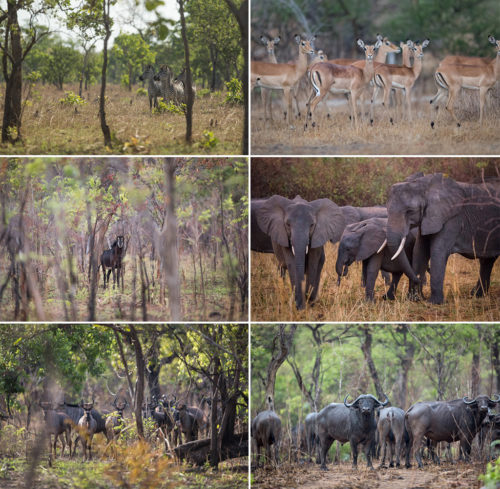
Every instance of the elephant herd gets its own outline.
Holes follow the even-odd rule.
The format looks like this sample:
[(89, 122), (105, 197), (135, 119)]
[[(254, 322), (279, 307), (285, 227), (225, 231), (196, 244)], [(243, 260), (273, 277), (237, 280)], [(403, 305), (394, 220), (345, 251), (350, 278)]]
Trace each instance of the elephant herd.
[[(422, 286), (426, 279), (426, 272), (430, 271), (431, 304), (442, 304), (444, 300), (443, 286), (447, 260), (451, 254), (457, 253), (469, 259), (478, 259), (480, 264), (479, 278), (471, 293), (480, 298), (488, 292), (493, 265), (500, 254), (500, 180), (475, 184), (458, 182), (440, 173), (426, 175), (418, 173), (409, 177), (403, 182), (392, 185), (386, 206), (362, 207), (339, 206), (327, 198), (307, 201), (298, 196), (291, 200), (278, 195), (263, 199), (251, 199), (251, 250), (264, 253), (275, 253), (282, 278), (288, 271), (297, 309), (305, 309), (306, 300), (311, 306), (317, 298), (322, 268), (325, 262), (324, 246), (328, 241), (335, 243), (340, 241), (336, 267), (339, 285), (353, 261), (362, 261), (362, 282), (368, 300), (374, 300), (374, 284), (379, 271), (392, 273), (391, 286), (383, 298), (394, 299), (398, 283), (403, 273), (410, 279), (409, 298), (416, 300), (422, 296)], [(305, 277), (305, 292), (302, 283)]]
[[(452, 460), (450, 443), (460, 441), (459, 460), (469, 461), (473, 440), (477, 437), (481, 454), (487, 443), (500, 438), (500, 424), (495, 409), (500, 400), (500, 396), (479, 395), (474, 398), (465, 397), (448, 401), (427, 401), (414, 403), (407, 411), (393, 406), (386, 407), (390, 402), (388, 397), (381, 401), (371, 394), (359, 395), (351, 404), (347, 402), (348, 394), (342, 403), (330, 403), (318, 412), (308, 413), (303, 424), (299, 424), (292, 432), (292, 442), (297, 450), (306, 449), (310, 461), (316, 452), (316, 463), (320, 463), (323, 470), (327, 470), (327, 455), (334, 440), (342, 444), (349, 442), (352, 456), (353, 467), (357, 468), (358, 450), (362, 448), (366, 458), (367, 467), (373, 469), (372, 457), (381, 455), (380, 467), (384, 467), (387, 453), (390, 467), (394, 467), (394, 454), (397, 468), (401, 465), (401, 458), (405, 456), (405, 467), (410, 468), (412, 453), (419, 467), (423, 466), (423, 449), (428, 448), (430, 458), (439, 465), (440, 459), (435, 449), (440, 441), (448, 444), (448, 456)], [(266, 448), (266, 461), (278, 464), (280, 446), (284, 438), (279, 415), (275, 412), (272, 397), (267, 396), (267, 409), (257, 414), (251, 424), (252, 448), (257, 468), (260, 463), (260, 449)]]

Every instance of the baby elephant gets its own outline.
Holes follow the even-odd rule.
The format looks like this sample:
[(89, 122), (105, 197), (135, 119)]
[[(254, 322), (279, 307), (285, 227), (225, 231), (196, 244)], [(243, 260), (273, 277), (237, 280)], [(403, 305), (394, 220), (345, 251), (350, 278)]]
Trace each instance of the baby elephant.
[[(354, 261), (362, 261), (362, 282), (365, 289), (366, 299), (373, 301), (375, 282), (380, 270), (392, 273), (392, 281), (384, 299), (394, 300), (398, 284), (403, 273), (397, 262), (391, 260), (392, 254), (386, 246), (386, 240), (387, 218), (372, 218), (346, 226), (340, 241), (336, 266), (339, 285), (342, 276), (347, 276), (348, 268)], [(405, 244), (405, 251), (411, 264), (416, 232), (410, 232)], [(409, 298), (417, 297), (419, 291), (419, 285), (410, 281)]]

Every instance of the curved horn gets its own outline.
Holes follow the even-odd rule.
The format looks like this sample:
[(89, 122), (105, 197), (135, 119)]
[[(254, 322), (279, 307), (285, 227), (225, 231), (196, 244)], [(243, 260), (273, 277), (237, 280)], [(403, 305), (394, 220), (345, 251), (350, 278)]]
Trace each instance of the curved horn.
[(391, 261), (395, 260), (399, 255), (403, 249), (405, 244), (406, 239), (406, 235), (402, 240), (398, 249), (394, 255), (391, 259)]
[(468, 396), (465, 396), (463, 399), (463, 400), (465, 404), (470, 404), (468, 405), (475, 403), (476, 401), (477, 400), (473, 399), (470, 401), (466, 400), (468, 399)]
[(497, 399), (496, 400), (489, 398), (490, 401), (495, 403), (499, 403), (500, 401), (500, 396), (499, 394), (495, 394), (492, 396), (497, 396)]
[(347, 407), (352, 407), (358, 401), (361, 396), (359, 396), (351, 403), (346, 403), (346, 401), (349, 396), (349, 394), (345, 396), (344, 401), (344, 405)]
[(387, 238), (386, 238), (380, 248), (378, 249), (377, 254), (378, 254), (384, 249), (387, 244)]
[(382, 403), (382, 402), (375, 398), (375, 399), (382, 407), (387, 405), (390, 402), (388, 396), (385, 394), (384, 393), (385, 398), (385, 402)]

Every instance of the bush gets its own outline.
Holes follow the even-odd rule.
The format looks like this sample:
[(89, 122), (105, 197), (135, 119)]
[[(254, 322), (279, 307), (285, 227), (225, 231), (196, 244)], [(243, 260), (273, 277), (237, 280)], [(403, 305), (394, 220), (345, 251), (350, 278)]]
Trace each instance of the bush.
[(158, 107), (154, 108), (153, 111), (154, 114), (160, 114), (166, 112), (176, 114), (184, 114), (186, 106), (185, 104), (181, 104), (177, 105), (170, 101), (167, 103), (164, 102), (163, 99), (158, 99)]
[(147, 94), (147, 90), (145, 88), (141, 87), (139, 87), (136, 92), (136, 95), (139, 96), (146, 96)]
[(230, 81), (225, 83), (227, 90), (226, 98), (225, 99), (225, 103), (236, 104), (244, 104), (244, 99), (242, 87), (242, 82), (236, 78), (232, 78)]
[(197, 96), (201, 98), (210, 95), (211, 92), (209, 88), (202, 88), (197, 90)]
[(73, 107), (81, 106), (87, 103), (85, 100), (78, 95), (71, 91), (67, 91), (69, 92), (65, 92), (65, 97), (60, 99), (59, 102), (63, 105), (65, 105)]
[(483, 481), (485, 489), (497, 489), (500, 485), (500, 456), (495, 462), (491, 462), (487, 464), (487, 468), (485, 474), (479, 476), (479, 480)]
[(215, 147), (218, 143), (219, 141), (215, 136), (213, 132), (207, 130), (203, 132), (203, 140), (201, 144), (203, 147), (207, 148), (211, 148)]

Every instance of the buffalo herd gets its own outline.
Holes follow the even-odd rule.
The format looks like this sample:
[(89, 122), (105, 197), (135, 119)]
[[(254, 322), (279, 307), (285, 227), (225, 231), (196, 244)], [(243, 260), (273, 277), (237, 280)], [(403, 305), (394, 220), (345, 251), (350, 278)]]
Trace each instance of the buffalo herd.
[[(432, 461), (439, 464), (440, 459), (436, 450), (438, 442), (446, 442), (449, 458), (452, 462), (450, 443), (459, 441), (459, 460), (470, 461), (473, 441), (477, 435), (479, 451), (482, 455), (486, 447), (490, 448), (491, 442), (500, 438), (500, 415), (495, 413), (495, 407), (500, 401), (500, 395), (479, 395), (474, 398), (465, 397), (448, 401), (428, 401), (415, 403), (406, 412), (401, 408), (390, 406), (388, 396), (382, 401), (370, 394), (358, 396), (352, 403), (347, 402), (348, 396), (344, 398), (343, 403), (331, 403), (318, 412), (308, 413), (303, 423), (294, 428), (292, 435), (292, 443), (295, 447), (295, 453), (306, 452), (310, 462), (314, 454), (322, 470), (327, 470), (327, 454), (334, 440), (342, 444), (349, 442), (351, 450), (353, 468), (357, 467), (358, 450), (361, 446), (369, 469), (373, 469), (372, 457), (381, 454), (380, 467), (385, 467), (386, 455), (390, 465), (399, 467), (404, 456), (406, 468), (411, 467), (412, 454), (419, 468), (423, 467), (423, 452), (426, 448)], [(260, 463), (260, 449), (264, 447), (267, 462), (279, 463), (279, 449), (285, 438), (280, 417), (275, 411), (272, 396), (267, 396), (267, 409), (256, 415), (251, 424), (252, 447), (257, 467)]]
[[(480, 267), (479, 277), (470, 294), (480, 298), (488, 292), (493, 265), (500, 254), (500, 179), (476, 184), (458, 182), (440, 173), (426, 175), (417, 173), (390, 188), (386, 206), (359, 207), (339, 206), (327, 198), (308, 201), (298, 196), (291, 200), (278, 195), (251, 200), (251, 250), (263, 253), (274, 253), (282, 278), (288, 271), (297, 309), (304, 309), (307, 302), (312, 305), (318, 296), (321, 272), (326, 259), (324, 249), (326, 242), (339, 243), (336, 271), (339, 283), (354, 261), (362, 261), (362, 282), (368, 300), (373, 300), (375, 280), (380, 271), (392, 274), (391, 286), (383, 298), (394, 299), (398, 281), (404, 273), (410, 280), (409, 299), (418, 300), (422, 295), (422, 285), (426, 279), (426, 272), (430, 272), (430, 303), (441, 305), (444, 301), (443, 284), (447, 262), (450, 255), (457, 253), (469, 259), (478, 259)], [(305, 278), (305, 291), (302, 283)]]

